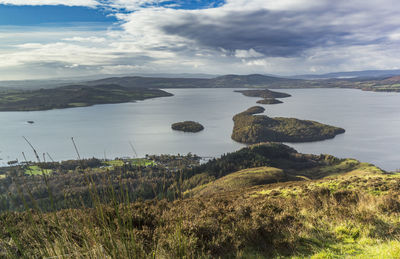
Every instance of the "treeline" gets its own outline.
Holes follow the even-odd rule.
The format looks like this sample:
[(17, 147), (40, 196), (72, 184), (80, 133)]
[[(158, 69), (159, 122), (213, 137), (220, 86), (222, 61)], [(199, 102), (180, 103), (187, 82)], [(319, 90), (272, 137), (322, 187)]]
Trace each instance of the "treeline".
[[(71, 160), (62, 162), (38, 163), (32, 164), (45, 169), (50, 169), (54, 172), (49, 175), (37, 175), (29, 176), (25, 174), (28, 165), (9, 168), (5, 179), (0, 180), (0, 211), (15, 210), (20, 211), (28, 209), (37, 209), (48, 211), (69, 208), (93, 207), (93, 202), (106, 203), (113, 199), (129, 201), (152, 199), (156, 198), (172, 200), (180, 196), (180, 183), (183, 179), (182, 170), (198, 163), (199, 158), (190, 154), (186, 156), (170, 156), (164, 155), (154, 159), (161, 161), (155, 165), (147, 166), (129, 163), (125, 163), (121, 166), (104, 166), (104, 162), (96, 158), (84, 160)], [(101, 196), (101, 201), (92, 198)]]
[[(301, 154), (289, 146), (277, 143), (263, 143), (244, 148), (238, 151), (226, 154), (220, 158), (211, 160), (204, 164), (199, 165), (199, 157), (189, 154), (185, 156), (166, 155), (146, 157), (157, 163), (150, 166), (141, 166), (130, 163), (125, 163), (121, 166), (103, 166), (102, 160), (94, 159), (79, 161), (68, 161), (60, 163), (44, 163), (39, 165), (43, 168), (52, 169), (53, 174), (45, 176), (41, 175), (31, 176), (24, 175), (24, 167), (14, 167), (8, 172), (9, 176), (0, 181), (0, 211), (13, 210), (24, 210), (30, 208), (39, 208), (46, 211), (68, 208), (93, 207), (93, 202), (107, 203), (111, 200), (125, 201), (146, 200), (154, 198), (172, 200), (183, 197), (185, 191), (243, 169), (266, 166), (279, 168), (283, 170), (288, 178), (293, 179), (299, 175), (311, 178), (339, 172), (330, 170), (344, 161), (328, 155), (311, 155)], [(342, 170), (350, 170), (360, 163), (356, 162), (355, 164), (350, 163)], [(101, 197), (100, 201), (92, 197)]]

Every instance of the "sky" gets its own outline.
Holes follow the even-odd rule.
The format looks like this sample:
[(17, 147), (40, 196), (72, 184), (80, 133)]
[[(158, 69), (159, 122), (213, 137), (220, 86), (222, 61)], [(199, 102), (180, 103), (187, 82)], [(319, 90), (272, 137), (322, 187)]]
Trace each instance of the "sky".
[(165, 1), (161, 0), (0, 0), (0, 80), (36, 79), (117, 74), (195, 73), (218, 74), (249, 74), (253, 73), (283, 75), (316, 74), (345, 71), (400, 69), (400, 9), (396, 0), (214, 0)]

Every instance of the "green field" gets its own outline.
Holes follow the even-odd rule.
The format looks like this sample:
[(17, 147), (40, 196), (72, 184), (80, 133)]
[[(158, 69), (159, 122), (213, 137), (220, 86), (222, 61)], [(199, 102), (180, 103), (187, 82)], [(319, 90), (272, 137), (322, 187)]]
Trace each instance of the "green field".
[(47, 175), (51, 174), (53, 171), (49, 169), (42, 169), (38, 166), (30, 166), (25, 170), (25, 174), (30, 175), (43, 175), (44, 172)]
[(2, 179), (6, 178), (6, 175), (0, 174), (0, 179)]
[[(147, 159), (141, 158), (134, 158), (136, 159), (132, 159), (124, 160), (134, 166), (152, 166), (157, 164), (153, 161)], [(122, 160), (118, 160), (118, 159), (116, 160), (106, 161), (105, 164), (114, 167), (120, 167), (124, 165), (124, 161)]]
[(131, 162), (133, 165), (148, 166), (153, 166), (157, 164), (154, 161), (142, 158), (135, 158), (137, 159), (132, 159)]

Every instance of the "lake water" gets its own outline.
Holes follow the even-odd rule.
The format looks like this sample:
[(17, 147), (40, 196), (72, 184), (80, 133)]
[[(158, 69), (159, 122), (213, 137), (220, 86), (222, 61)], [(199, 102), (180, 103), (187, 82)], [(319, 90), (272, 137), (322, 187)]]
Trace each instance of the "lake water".
[[(0, 128), (0, 156), (4, 165), (6, 161), (17, 159), (23, 160), (22, 151), (26, 154), (29, 160), (34, 160), (34, 154), (21, 136), (27, 137), (40, 153), (49, 153), (54, 160), (76, 159), (76, 154), (70, 138), (74, 138), (82, 157), (112, 158), (135, 155), (129, 144), (130, 140), (139, 156), (147, 154), (185, 154), (189, 152), (203, 156), (212, 157), (240, 149), (244, 145), (234, 142), (230, 137), (233, 125), (232, 116), (256, 104), (257, 98), (246, 97), (229, 89), (167, 89), (175, 96), (147, 100), (133, 103), (98, 105), (90, 107), (34, 112), (0, 112), (0, 120), (3, 124)], [(330, 140), (310, 143), (289, 144), (300, 152), (320, 154), (327, 153), (340, 157), (350, 157), (375, 164), (387, 170), (400, 169), (400, 93), (377, 93), (346, 89), (287, 89), (279, 91), (290, 93), (292, 97), (283, 99), (283, 104), (265, 106), (267, 115), (272, 116), (293, 117), (313, 120), (345, 128), (347, 132)], [(176, 121), (193, 120), (198, 121), (205, 126), (205, 130), (195, 134), (172, 131), (170, 125)], [(34, 124), (26, 123), (32, 119)]]

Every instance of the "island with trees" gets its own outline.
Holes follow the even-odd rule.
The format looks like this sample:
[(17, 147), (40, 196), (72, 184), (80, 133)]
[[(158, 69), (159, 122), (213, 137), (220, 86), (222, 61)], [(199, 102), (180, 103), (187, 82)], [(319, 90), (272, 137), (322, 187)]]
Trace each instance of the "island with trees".
[(257, 101), (258, 104), (269, 104), (267, 105), (274, 104), (278, 104), (283, 103), (283, 102), (277, 99), (273, 98), (267, 98)]
[(254, 115), (259, 113), (263, 113), (265, 109), (259, 106), (254, 106), (243, 112), (233, 116), (234, 126), (231, 138), (238, 142), (250, 144), (268, 141), (279, 142), (308, 142), (329, 139), (334, 137), (337, 135), (345, 132), (345, 130), (341, 128), (323, 124), (313, 121), (305, 120), (301, 120), (294, 118), (283, 118), (281, 117), (271, 118), (265, 115)]
[(286, 93), (279, 92), (273, 91), (266, 89), (256, 89), (254, 90), (236, 90), (235, 92), (241, 93), (246, 96), (250, 97), (254, 97), (269, 98), (284, 98), (291, 97), (291, 95)]
[(199, 132), (203, 130), (204, 130), (204, 126), (197, 122), (193, 121), (184, 121), (182, 122), (173, 123), (171, 126), (171, 127), (173, 130), (186, 132), (195, 133)]

